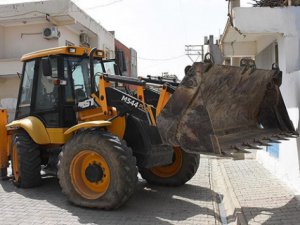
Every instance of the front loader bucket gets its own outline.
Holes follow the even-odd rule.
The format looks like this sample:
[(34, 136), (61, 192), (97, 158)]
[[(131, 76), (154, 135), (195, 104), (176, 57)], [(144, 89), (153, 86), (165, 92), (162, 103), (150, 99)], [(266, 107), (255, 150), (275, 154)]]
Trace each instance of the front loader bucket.
[(191, 153), (212, 153), (217, 154), (233, 152), (251, 148), (256, 148), (260, 145), (268, 145), (268, 142), (273, 142), (297, 135), (288, 114), (279, 89), (281, 82), (281, 72), (277, 70), (263, 70), (245, 67), (236, 67), (220, 65), (214, 65), (207, 63), (195, 63), (189, 70), (184, 78), (157, 119), (157, 125), (163, 141), (174, 146), (180, 146), (184, 150)]

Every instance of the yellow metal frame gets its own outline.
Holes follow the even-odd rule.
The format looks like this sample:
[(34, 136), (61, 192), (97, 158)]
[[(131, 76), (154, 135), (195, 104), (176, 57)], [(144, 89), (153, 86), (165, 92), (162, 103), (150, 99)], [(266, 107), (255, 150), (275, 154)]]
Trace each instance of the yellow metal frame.
[(84, 122), (76, 125), (70, 128), (63, 133), (66, 135), (73, 133), (78, 130), (83, 128), (100, 127), (104, 127), (112, 125), (110, 121), (87, 121), (89, 122)]
[(137, 95), (138, 99), (144, 103), (145, 103), (144, 91), (144, 87), (142, 86), (138, 86), (137, 89)]
[(52, 144), (63, 144), (68, 140), (70, 139), (72, 135), (66, 135), (64, 134), (67, 129), (65, 128), (45, 128), (44, 124), (37, 118), (32, 116), (31, 116), (18, 120), (16, 120), (6, 125), (6, 129), (11, 130), (15, 130), (21, 128), (25, 130), (33, 140), (36, 143), (41, 145)]
[(15, 129), (22, 128), (30, 135), (34, 142), (35, 142), (38, 144), (47, 144), (51, 143), (48, 133), (44, 125), (38, 118), (31, 116), (18, 120), (16, 120), (6, 125), (7, 128), (10, 129)]
[[(37, 58), (46, 57), (53, 55), (57, 55), (62, 54), (68, 55), (81, 56), (84, 54), (85, 54), (89, 55), (91, 50), (90, 48), (79, 47), (73, 46), (62, 46), (64, 47), (59, 47), (42, 50), (26, 54), (22, 56), (21, 61), (26, 61)], [(97, 58), (106, 58), (105, 52), (102, 50), (98, 50), (94, 53), (94, 57)], [(75, 52), (70, 52), (69, 48), (70, 49), (75, 49)]]
[(62, 144), (66, 143), (66, 141), (70, 139), (72, 137), (71, 133), (70, 135), (66, 135), (64, 134), (67, 129), (68, 128), (46, 128), (46, 130), (48, 134), (50, 141), (49, 145), (50, 144)]
[(6, 129), (7, 120), (8, 116), (7, 114), (7, 110), (3, 109), (1, 109), (0, 112), (0, 169), (6, 169), (8, 166), (9, 148), (10, 144), (9, 143), (9, 136)]
[(161, 112), (169, 100), (171, 95), (167, 90), (168, 89), (164, 86), (161, 90), (160, 95), (157, 106), (156, 111), (156, 116), (158, 116)]
[[(79, 120), (84, 122), (91, 121), (106, 121), (111, 118), (115, 116), (117, 116), (117, 112), (116, 108), (112, 107), (111, 107), (106, 116), (104, 113), (101, 108), (89, 109), (79, 112)], [(126, 124), (126, 120), (124, 116), (122, 117), (118, 117), (113, 120), (112, 120), (110, 125), (106, 127), (108, 131), (122, 139), (125, 133)]]
[(100, 105), (102, 110), (104, 114), (104, 115), (108, 115), (108, 112), (109, 108), (107, 104), (106, 88), (109, 87), (110, 87), (110, 83), (106, 81), (105, 80), (103, 74), (101, 77), (100, 75), (99, 84), (99, 95)]

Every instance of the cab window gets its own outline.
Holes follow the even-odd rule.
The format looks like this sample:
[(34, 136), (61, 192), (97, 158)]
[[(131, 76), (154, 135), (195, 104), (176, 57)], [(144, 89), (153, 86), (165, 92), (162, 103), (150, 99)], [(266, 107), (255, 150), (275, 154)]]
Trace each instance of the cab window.
[(22, 86), (21, 84), (20, 94), (17, 112), (16, 113), (16, 117), (18, 118), (26, 116), (30, 114), (31, 97), (32, 95), (33, 82), (35, 67), (35, 61), (30, 61), (25, 63), (22, 80)]

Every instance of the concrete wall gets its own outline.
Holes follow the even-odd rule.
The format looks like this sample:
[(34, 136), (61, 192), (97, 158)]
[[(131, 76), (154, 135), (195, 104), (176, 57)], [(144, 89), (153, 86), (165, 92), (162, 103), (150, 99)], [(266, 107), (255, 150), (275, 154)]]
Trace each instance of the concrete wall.
[(41, 49), (50, 48), (58, 46), (58, 40), (50, 40), (44, 39), (42, 33), (43, 29), (49, 26), (48, 24), (36, 24), (34, 25), (29, 25), (17, 26), (5, 27), (4, 32), (4, 53), (3, 58), (20, 58), (24, 54), (34, 51), (41, 50)]
[(1, 60), (0, 58), (0, 80), (2, 76), (10, 76), (8, 75), (16, 76), (17, 74), (22, 72), (22, 61), (21, 63), (19, 59), (7, 59)]
[[(272, 156), (269, 152), (265, 151), (257, 151), (257, 159), (273, 174), (288, 185), (292, 189), (298, 194), (300, 194), (300, 167), (299, 169), (300, 161), (300, 138), (294, 138), (287, 141), (283, 141), (279, 146), (279, 153), (278, 157)], [(300, 113), (299, 109), (300, 103), (300, 92), (299, 88), (300, 84), (300, 71), (292, 73), (285, 73), (283, 76), (283, 83), (280, 89), (282, 93), (289, 115), (296, 129), (300, 128), (299, 127), (299, 121)]]
[(74, 31), (64, 26), (59, 26), (58, 28), (61, 33), (61, 35), (59, 39), (58, 40), (58, 46), (64, 46), (66, 45), (66, 41), (72, 42), (75, 45), (79, 46), (79, 32)]
[(4, 27), (0, 26), (0, 59), (3, 58), (4, 50)]
[(257, 55), (255, 57), (256, 67), (259, 69), (270, 69), (272, 68), (272, 64), (275, 63), (275, 47), (273, 43), (272, 43), (263, 50)]
[(114, 37), (111, 33), (107, 32), (104, 28), (100, 27), (97, 29), (98, 33), (98, 48), (102, 49), (108, 52), (109, 54), (109, 58), (113, 58), (115, 57), (114, 53), (115, 47), (114, 41)]
[(290, 45), (285, 45), (285, 49), (280, 49), (285, 52), (285, 54), (290, 56), (285, 62), (286, 71), (289, 73), (300, 70), (300, 41), (299, 37), (300, 29), (300, 7), (277, 7), (273, 8), (267, 7), (256, 7), (252, 8), (235, 8), (233, 14), (234, 20), (234, 24), (242, 33), (247, 34), (260, 34), (264, 35), (271, 34), (275, 34), (275, 37), (281, 35), (284, 39)]
[(14, 77), (10, 76), (12, 77), (1, 77), (0, 80), (0, 99), (7, 98), (17, 98), (18, 94), (18, 89), (20, 82), (20, 81), (19, 77), (15, 76)]
[[(277, 39), (278, 45), (279, 66), (283, 73), (283, 80), (280, 89), (288, 111), (290, 118), (294, 125), (295, 129), (299, 130), (300, 106), (300, 71), (291, 72), (287, 71), (290, 67), (289, 62), (291, 56), (295, 56), (295, 52), (299, 52), (298, 44), (299, 44), (297, 31), (295, 32), (291, 42), (291, 37), (282, 36)], [(291, 188), (299, 194), (300, 194), (300, 154), (300, 138), (287, 140), (278, 145), (279, 149), (279, 153), (277, 157), (272, 156), (268, 151), (257, 151), (257, 159), (268, 169), (281, 180), (283, 181)], [(259, 62), (257, 64), (267, 68), (272, 61), (274, 61), (274, 45), (272, 44), (260, 53), (257, 57)], [(299, 67), (300, 65), (300, 61), (298, 61)]]

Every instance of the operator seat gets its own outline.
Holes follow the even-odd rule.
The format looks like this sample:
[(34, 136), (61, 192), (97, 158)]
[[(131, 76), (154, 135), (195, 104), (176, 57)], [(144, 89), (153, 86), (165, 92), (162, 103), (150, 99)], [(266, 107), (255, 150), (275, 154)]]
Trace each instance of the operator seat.
[(86, 94), (83, 89), (76, 89), (75, 92), (75, 96), (77, 100), (83, 100), (87, 98), (86, 95)]

